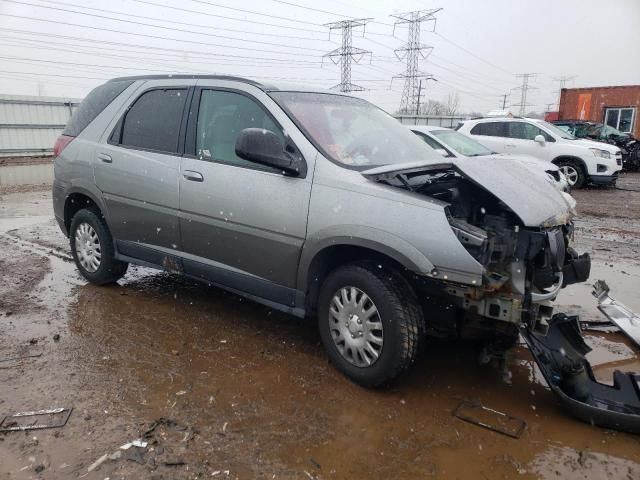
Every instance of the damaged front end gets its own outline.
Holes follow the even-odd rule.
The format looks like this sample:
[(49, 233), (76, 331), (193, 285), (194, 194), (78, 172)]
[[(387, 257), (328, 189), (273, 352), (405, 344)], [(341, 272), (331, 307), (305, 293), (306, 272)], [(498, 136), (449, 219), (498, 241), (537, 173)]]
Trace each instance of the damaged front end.
[[(530, 173), (509, 170), (513, 178), (497, 182), (493, 179), (490, 165), (478, 167), (480, 163), (457, 162), (448, 164), (412, 165), (390, 171), (373, 170), (362, 173), (367, 177), (429, 197), (442, 205), (452, 232), (465, 249), (482, 267), (482, 281), (469, 284), (449, 281), (445, 266), (438, 266), (426, 277), (421, 277), (425, 305), (429, 310), (428, 332), (440, 336), (472, 337), (484, 340), (490, 354), (501, 353), (513, 346), (522, 334), (552, 390), (573, 415), (594, 424), (627, 431), (640, 432), (640, 376), (616, 372), (612, 387), (597, 382), (584, 355), (590, 350), (582, 338), (578, 319), (560, 313), (554, 315), (552, 303), (562, 288), (589, 279), (591, 260), (587, 253), (580, 255), (571, 247), (575, 201), (568, 195), (540, 184), (542, 180), (530, 178)], [(640, 319), (623, 306), (614, 302), (601, 287), (599, 292), (600, 308), (617, 325), (633, 322), (636, 330), (625, 330), (628, 335), (637, 335), (636, 341), (640, 341)]]
[[(426, 282), (431, 295), (441, 296), (445, 303), (458, 307), (464, 318), (455, 322), (456, 333), (465, 337), (465, 330), (484, 331), (489, 340), (503, 330), (515, 341), (519, 326), (523, 323), (533, 330), (544, 332), (553, 313), (551, 303), (565, 285), (586, 281), (590, 271), (590, 259), (588, 254), (578, 255), (570, 246), (573, 236), (573, 199), (542, 178), (532, 178), (528, 169), (510, 163), (506, 169), (504, 163), (497, 165), (507, 171), (495, 173), (486, 161), (456, 159), (456, 163), (410, 165), (385, 172), (380, 169), (364, 172), (364, 176), (437, 200), (442, 205), (452, 232), (466, 250), (482, 267), (482, 280), (471, 284), (455, 283), (448, 280), (447, 265), (437, 265)], [(451, 321), (432, 322), (433, 333), (444, 335), (452, 328)], [(538, 195), (535, 207), (525, 206), (527, 195), (517, 187), (523, 185), (524, 178), (532, 195)], [(503, 177), (499, 183), (494, 179)]]

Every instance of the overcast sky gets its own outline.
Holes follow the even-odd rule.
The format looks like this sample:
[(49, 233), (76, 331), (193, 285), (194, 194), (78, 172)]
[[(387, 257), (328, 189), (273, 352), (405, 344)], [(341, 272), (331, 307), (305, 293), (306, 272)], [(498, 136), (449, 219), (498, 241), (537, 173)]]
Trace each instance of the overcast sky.
[(359, 94), (391, 112), (398, 108), (403, 81), (391, 77), (404, 72), (405, 64), (394, 57), (394, 50), (406, 42), (407, 28), (397, 28), (393, 37), (393, 13), (440, 7), (435, 34), (425, 24), (420, 41), (434, 47), (431, 55), (421, 63), (421, 71), (433, 74), (438, 82), (429, 82), (423, 99), (443, 100), (449, 93), (459, 93), (462, 111), (486, 112), (501, 105), (501, 94), (510, 93), (509, 103), (519, 102), (517, 73), (536, 72), (529, 95), (530, 111), (544, 111), (547, 104), (557, 101), (558, 84), (553, 77), (575, 76), (566, 86), (586, 86), (640, 84), (640, 0), (483, 0), (443, 0), (439, 2), (411, 0), (380, 1), (376, 0), (145, 0), (0, 0), (0, 94), (62, 96), (79, 98), (106, 79), (122, 75), (161, 73), (220, 73), (246, 76), (273, 82), (283, 81), (329, 88), (341, 81), (339, 68), (321, 55), (340, 46), (340, 31), (329, 33), (324, 24), (347, 18), (372, 18), (363, 35), (361, 28), (354, 31), (353, 46), (373, 52), (352, 68), (352, 82), (369, 89)]

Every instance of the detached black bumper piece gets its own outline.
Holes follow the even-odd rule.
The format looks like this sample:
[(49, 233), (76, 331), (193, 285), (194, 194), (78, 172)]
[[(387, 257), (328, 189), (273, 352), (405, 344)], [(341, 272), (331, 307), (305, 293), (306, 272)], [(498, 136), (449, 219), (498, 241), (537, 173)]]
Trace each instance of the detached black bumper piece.
[(524, 326), (521, 333), (551, 389), (569, 413), (586, 422), (603, 427), (633, 433), (640, 433), (640, 375), (615, 371), (613, 377), (613, 387), (596, 381), (590, 365), (584, 357), (591, 349), (583, 340), (577, 316), (568, 316), (561, 313), (553, 316), (549, 324), (549, 329), (546, 336), (537, 335)]

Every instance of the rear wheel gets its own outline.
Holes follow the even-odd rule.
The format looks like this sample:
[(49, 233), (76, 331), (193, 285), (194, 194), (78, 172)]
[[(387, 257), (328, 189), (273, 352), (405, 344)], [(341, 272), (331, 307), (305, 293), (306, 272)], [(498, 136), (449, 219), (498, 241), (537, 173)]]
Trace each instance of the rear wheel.
[(70, 229), (70, 243), (71, 251), (77, 267), (82, 275), (91, 282), (100, 285), (113, 283), (126, 274), (128, 263), (116, 260), (112, 237), (101, 215), (93, 210), (81, 209), (73, 217)]
[(397, 272), (387, 267), (363, 263), (341, 267), (329, 275), (322, 286), (319, 299), (318, 319), (321, 338), (330, 359), (341, 372), (358, 384), (368, 387), (377, 387), (392, 381), (412, 365), (417, 354), (422, 332), (422, 311), (412, 290)]
[(561, 160), (556, 163), (559, 168), (566, 177), (569, 184), (572, 188), (579, 188), (583, 187), (585, 183), (586, 177), (585, 173), (581, 165), (577, 162), (568, 158), (567, 160)]

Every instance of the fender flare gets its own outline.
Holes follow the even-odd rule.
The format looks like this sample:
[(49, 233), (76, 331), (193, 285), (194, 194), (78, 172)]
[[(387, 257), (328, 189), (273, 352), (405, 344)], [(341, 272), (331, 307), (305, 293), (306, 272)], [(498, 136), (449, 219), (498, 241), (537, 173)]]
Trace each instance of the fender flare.
[(83, 179), (72, 180), (70, 187), (66, 190), (65, 194), (64, 211), (63, 210), (64, 219), (66, 222), (67, 210), (67, 198), (71, 195), (75, 193), (81, 194), (86, 196), (92, 200), (97, 205), (108, 224), (109, 222), (108, 211), (102, 193), (95, 184), (92, 183)]
[(409, 270), (419, 274), (427, 274), (433, 270), (434, 266), (424, 254), (411, 244), (403, 239), (388, 232), (374, 228), (356, 225), (338, 225), (321, 230), (308, 238), (304, 245), (299, 262), (296, 285), (299, 291), (305, 292), (308, 287), (308, 273), (314, 259), (325, 249), (336, 246), (348, 246), (365, 248), (389, 257)]

